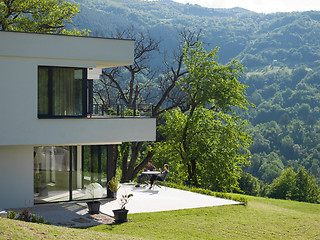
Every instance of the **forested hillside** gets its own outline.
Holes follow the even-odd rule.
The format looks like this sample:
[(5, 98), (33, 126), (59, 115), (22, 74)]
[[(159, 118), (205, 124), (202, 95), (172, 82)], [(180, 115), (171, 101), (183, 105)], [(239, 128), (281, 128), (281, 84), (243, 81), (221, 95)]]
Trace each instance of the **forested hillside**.
[[(247, 90), (248, 100), (256, 105), (256, 108), (250, 108), (248, 112), (243, 113), (243, 118), (249, 120), (248, 131), (253, 134), (254, 143), (250, 147), (252, 155), (251, 166), (247, 167), (246, 171), (268, 184), (281, 175), (284, 169), (291, 167), (296, 171), (302, 165), (320, 181), (320, 105), (320, 12), (313, 11), (305, 12), (267, 14), (259, 14), (243, 9), (211, 9), (189, 4), (185, 5), (169, 1), (115, 0), (77, 0), (82, 10), (75, 20), (79, 27), (90, 29), (93, 35), (100, 36), (109, 36), (117, 29), (122, 30), (132, 25), (139, 31), (149, 31), (152, 37), (161, 40), (161, 52), (173, 52), (178, 34), (181, 29), (186, 28), (193, 30), (202, 29), (204, 34), (203, 41), (208, 44), (207, 49), (220, 46), (219, 59), (220, 63), (227, 63), (233, 58), (238, 59), (246, 69), (241, 81), (250, 87)], [(160, 62), (159, 56), (155, 56), (154, 63)]]

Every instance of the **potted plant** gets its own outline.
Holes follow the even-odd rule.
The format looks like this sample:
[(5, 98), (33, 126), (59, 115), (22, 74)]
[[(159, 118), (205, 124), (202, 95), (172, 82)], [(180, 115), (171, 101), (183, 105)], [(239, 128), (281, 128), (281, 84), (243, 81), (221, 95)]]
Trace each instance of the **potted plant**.
[(117, 223), (122, 223), (127, 221), (127, 215), (128, 211), (129, 210), (125, 209), (125, 205), (128, 203), (129, 199), (129, 198), (133, 196), (133, 194), (128, 194), (126, 195), (122, 195), (121, 199), (120, 208), (120, 209), (113, 210), (115, 221)]
[(99, 214), (100, 212), (100, 208), (101, 202), (93, 199), (95, 198), (104, 196), (103, 195), (103, 190), (102, 186), (98, 183), (90, 183), (86, 188), (87, 193), (91, 196), (92, 200), (93, 201), (90, 201), (86, 202), (88, 207), (89, 213), (92, 214)]
[(108, 183), (108, 188), (111, 192), (112, 193), (111, 197), (114, 198), (116, 198), (117, 194), (117, 192), (119, 189), (120, 188), (118, 179), (115, 177), (113, 177)]

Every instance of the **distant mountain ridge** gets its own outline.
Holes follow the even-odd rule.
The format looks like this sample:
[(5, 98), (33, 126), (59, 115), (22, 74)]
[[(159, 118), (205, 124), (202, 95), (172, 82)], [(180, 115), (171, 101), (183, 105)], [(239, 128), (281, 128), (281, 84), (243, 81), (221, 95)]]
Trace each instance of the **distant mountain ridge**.
[(280, 64), (292, 67), (303, 64), (313, 67), (315, 62), (320, 59), (320, 48), (318, 42), (320, 38), (320, 12), (315, 11), (287, 13), (263, 14), (256, 13), (242, 8), (222, 9), (205, 8), (198, 5), (176, 3), (170, 0), (156, 1), (128, 0), (76, 0), (80, 5), (82, 11), (74, 22), (81, 28), (88, 28), (96, 35), (106, 36), (117, 29), (124, 29), (132, 25), (139, 31), (149, 31), (155, 38), (163, 39), (163, 44), (168, 50), (175, 47), (177, 33), (184, 28), (195, 30), (201, 28), (205, 34), (204, 41), (211, 44), (211, 48), (220, 46), (220, 62), (226, 62), (233, 58), (237, 58), (248, 68), (261, 68), (272, 64), (275, 59)]

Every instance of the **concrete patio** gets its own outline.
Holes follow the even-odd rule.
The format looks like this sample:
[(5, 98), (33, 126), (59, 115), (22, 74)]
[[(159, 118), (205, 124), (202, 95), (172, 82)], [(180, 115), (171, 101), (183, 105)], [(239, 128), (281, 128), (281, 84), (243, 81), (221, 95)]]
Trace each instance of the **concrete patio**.
[[(88, 214), (86, 202), (74, 202), (36, 205), (31, 208), (31, 212), (44, 217), (44, 219), (54, 225), (73, 227), (78, 227), (91, 226), (103, 224), (109, 224), (113, 223), (113, 214), (112, 209), (120, 209), (120, 201), (121, 195), (133, 193), (133, 196), (125, 208), (129, 210), (129, 214), (136, 213), (151, 212), (166, 211), (195, 208), (215, 206), (240, 204), (239, 202), (190, 192), (171, 188), (157, 187), (151, 190), (141, 187), (137, 187), (133, 184), (122, 184), (117, 194), (117, 200), (101, 200), (100, 214), (92, 215)], [(16, 209), (16, 211), (21, 211), (24, 209)]]

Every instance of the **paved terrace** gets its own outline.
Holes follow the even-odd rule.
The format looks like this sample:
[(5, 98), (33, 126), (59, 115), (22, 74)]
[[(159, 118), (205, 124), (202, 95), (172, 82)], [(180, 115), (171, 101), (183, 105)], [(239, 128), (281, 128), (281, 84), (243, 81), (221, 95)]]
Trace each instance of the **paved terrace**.
[[(113, 223), (113, 209), (119, 209), (120, 195), (133, 193), (133, 195), (126, 206), (130, 213), (135, 213), (152, 212), (176, 210), (215, 206), (240, 204), (239, 202), (190, 192), (171, 188), (166, 188), (162, 186), (161, 188), (156, 187), (151, 190), (141, 187), (137, 188), (134, 184), (122, 184), (117, 195), (117, 200), (101, 200), (100, 214), (92, 215), (88, 214), (86, 202), (74, 202), (50, 204), (37, 205), (31, 208), (31, 212), (44, 217), (46, 221), (47, 221), (54, 225), (73, 227), (90, 226), (104, 224), (109, 224)], [(17, 209), (17, 211), (21, 211), (24, 209)]]

